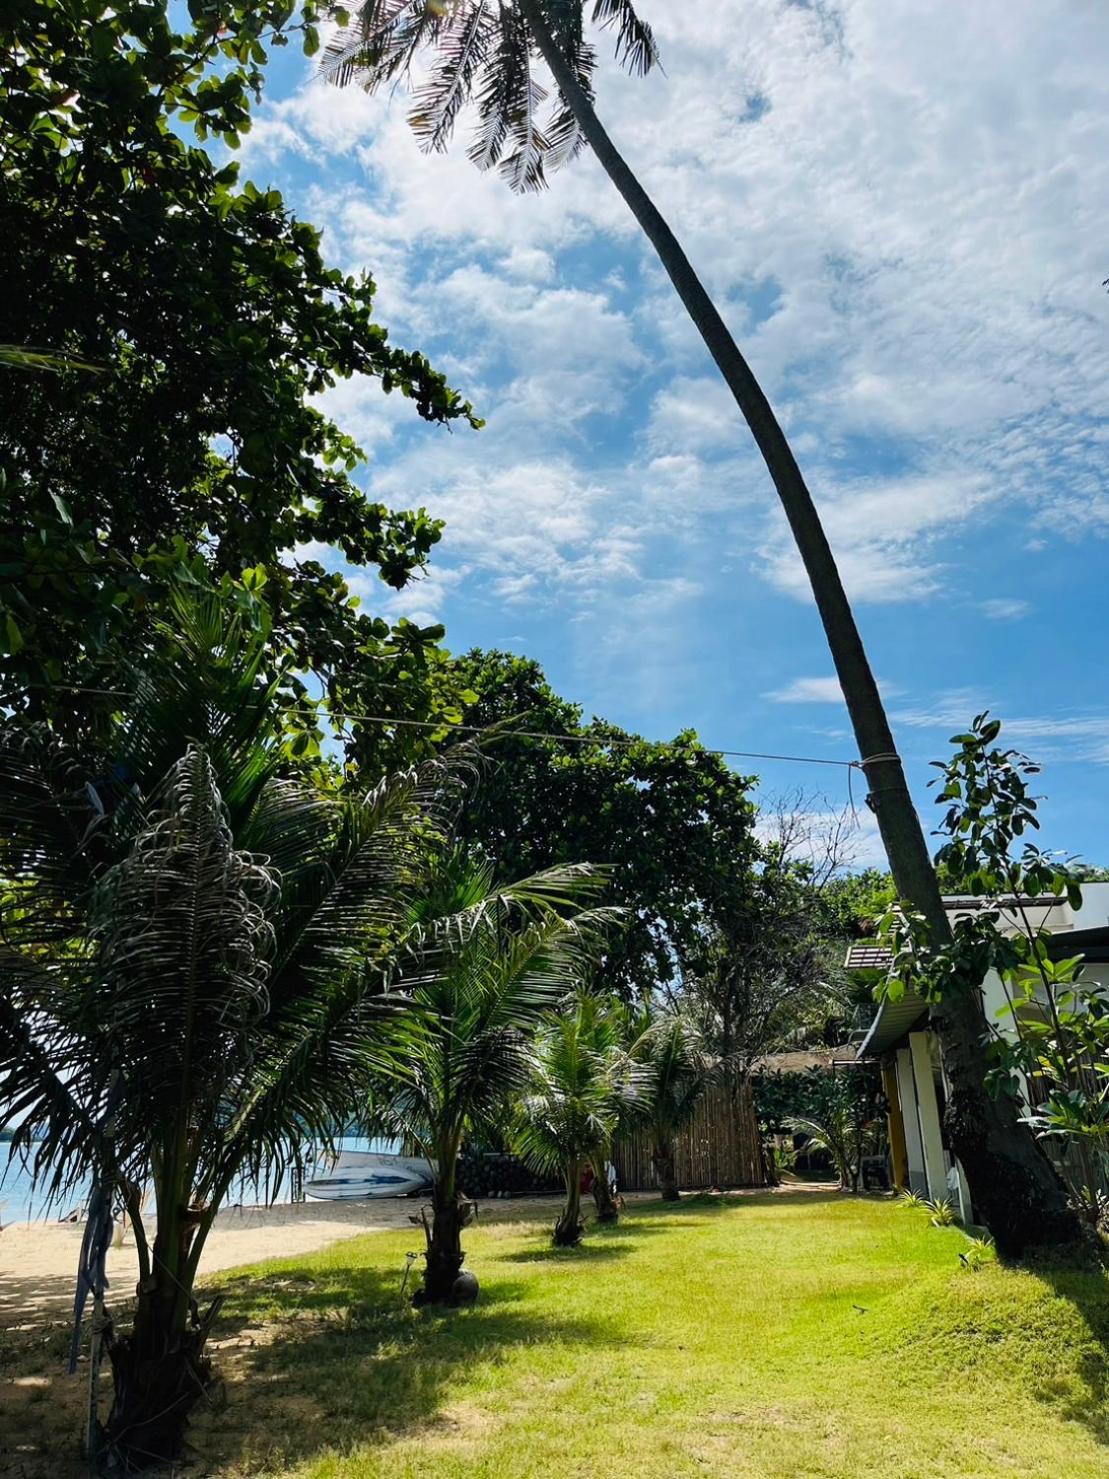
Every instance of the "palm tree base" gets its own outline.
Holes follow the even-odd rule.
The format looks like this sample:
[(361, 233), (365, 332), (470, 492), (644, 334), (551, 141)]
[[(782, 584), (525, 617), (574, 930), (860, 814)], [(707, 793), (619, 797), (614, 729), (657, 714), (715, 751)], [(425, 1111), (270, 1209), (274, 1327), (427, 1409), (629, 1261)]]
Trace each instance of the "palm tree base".
[(576, 1216), (570, 1219), (562, 1219), (556, 1224), (553, 1234), (553, 1244), (557, 1247), (576, 1247), (580, 1245), (584, 1234), (584, 1224), (580, 1218)]
[(203, 1353), (209, 1329), (190, 1330), (161, 1355), (150, 1357), (142, 1356), (132, 1335), (112, 1341), (109, 1347), (115, 1394), (106, 1424), (102, 1427), (97, 1447), (100, 1466), (105, 1472), (129, 1474), (176, 1463), (182, 1456), (186, 1429), (192, 1412), (211, 1387), (214, 1377), (212, 1363)]

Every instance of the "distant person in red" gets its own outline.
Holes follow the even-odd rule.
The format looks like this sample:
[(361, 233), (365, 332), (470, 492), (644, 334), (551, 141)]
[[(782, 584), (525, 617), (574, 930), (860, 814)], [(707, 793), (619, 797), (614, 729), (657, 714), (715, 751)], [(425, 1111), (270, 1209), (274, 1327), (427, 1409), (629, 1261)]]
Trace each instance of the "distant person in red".
[(580, 1180), (580, 1190), (583, 1195), (588, 1195), (592, 1190), (595, 1177), (591, 1166), (586, 1166), (582, 1172)]

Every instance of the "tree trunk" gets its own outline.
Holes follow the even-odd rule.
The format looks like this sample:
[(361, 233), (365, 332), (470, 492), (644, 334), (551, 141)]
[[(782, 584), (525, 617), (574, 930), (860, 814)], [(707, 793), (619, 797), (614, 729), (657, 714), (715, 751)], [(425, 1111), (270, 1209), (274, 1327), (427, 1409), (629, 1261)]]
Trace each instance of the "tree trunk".
[[(830, 547), (807, 485), (765, 394), (672, 231), (604, 130), (589, 99), (559, 50), (543, 14), (542, 0), (517, 0), (561, 93), (592, 149), (647, 236), (745, 418), (771, 476), (807, 572), (848, 709), (885, 851), (899, 892), (928, 919), (937, 944), (950, 937), (935, 874), (873, 674)], [(1083, 1234), (1057, 1175), (1009, 1101), (990, 1099), (984, 1084), (986, 1022), (977, 983), (956, 1002), (945, 1003), (939, 1035), (957, 1109), (946, 1118), (951, 1142), (967, 1173), (974, 1199), (1002, 1248), (995, 1223), (1004, 1229), (1010, 1255), (1037, 1244), (1077, 1243)]]
[(431, 1228), (427, 1243), (423, 1288), (414, 1297), (414, 1304), (451, 1304), (455, 1296), (455, 1288), (465, 1257), (460, 1243), (464, 1220), (463, 1199), (454, 1186), (454, 1176), (450, 1175), (442, 1180), (437, 1180), (433, 1191)]
[(619, 1219), (619, 1210), (609, 1182), (606, 1167), (609, 1154), (605, 1151), (597, 1155), (591, 1162), (594, 1173), (593, 1193), (598, 1223), (615, 1224)]
[(203, 1317), (198, 1315), (190, 1290), (174, 1277), (171, 1267), (183, 1268), (187, 1260), (189, 1232), (182, 1226), (165, 1230), (177, 1244), (178, 1257), (170, 1259), (163, 1231), (155, 1240), (151, 1275), (141, 1282), (131, 1333), (117, 1338), (109, 1327), (106, 1343), (113, 1375), (113, 1403), (97, 1447), (102, 1463), (114, 1472), (133, 1473), (155, 1466), (172, 1464), (181, 1458), (188, 1419), (212, 1381), (212, 1365), (203, 1352), (221, 1300), (215, 1300)]
[(671, 1202), (680, 1200), (680, 1193), (677, 1181), (676, 1165), (672, 1142), (664, 1136), (660, 1136), (656, 1139), (652, 1154), (652, 1164), (657, 1185), (659, 1186), (662, 1200)]
[(575, 1247), (580, 1244), (584, 1231), (584, 1224), (581, 1215), (581, 1165), (576, 1162), (565, 1168), (566, 1202), (563, 1210), (554, 1228), (553, 1242), (556, 1247)]

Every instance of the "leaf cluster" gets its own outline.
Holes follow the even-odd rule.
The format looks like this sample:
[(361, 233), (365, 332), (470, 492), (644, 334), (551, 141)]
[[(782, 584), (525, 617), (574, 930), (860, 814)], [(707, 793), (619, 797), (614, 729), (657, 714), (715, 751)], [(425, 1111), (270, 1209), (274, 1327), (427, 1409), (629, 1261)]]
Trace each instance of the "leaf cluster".
[(427, 718), (448, 705), (435, 694), (439, 629), (390, 624), (359, 612), (345, 581), (311, 553), (326, 546), (399, 588), (424, 564), (441, 528), (423, 509), (397, 512), (369, 499), (353, 479), (363, 453), (314, 402), (336, 381), (360, 374), (409, 399), (420, 416), (433, 423), (476, 422), (471, 409), (420, 354), (393, 346), (373, 313), (374, 282), (327, 266), (316, 229), (292, 215), (278, 191), (240, 182), (238, 167), (200, 146), (206, 138), (233, 148), (248, 128), (270, 50), (298, 34), (311, 51), (319, 15), (314, 3), (191, 0), (187, 10), (156, 0), (11, 0), (0, 59), (0, 341), (48, 355), (53, 374), (3, 372), (0, 429), (0, 702), (29, 716), (75, 719), (105, 709), (93, 694), (58, 696), (58, 687), (110, 688), (118, 657), (141, 646), (173, 580), (196, 558), (217, 578), (257, 567), (267, 578), (274, 629), (301, 670), (319, 672), (332, 700), (356, 709)]
[(349, 25), (345, 9), (332, 11), (341, 24), (325, 50), (323, 76), (341, 86), (355, 81), (369, 92), (407, 79), (419, 67), (422, 74), (413, 87), (409, 121), (422, 148), (428, 151), (445, 151), (466, 105), (472, 105), (474, 124), (468, 157), (481, 170), (497, 169), (515, 192), (542, 190), (551, 172), (576, 157), (585, 143), (570, 103), (556, 91), (553, 98), (534, 73), (541, 48), (538, 31), (559, 51), (586, 97), (592, 101), (597, 52), (589, 36), (590, 26), (613, 34), (618, 62), (640, 76), (659, 62), (652, 28), (640, 18), (633, 0), (528, 0), (510, 5), (498, 0), (364, 0)]

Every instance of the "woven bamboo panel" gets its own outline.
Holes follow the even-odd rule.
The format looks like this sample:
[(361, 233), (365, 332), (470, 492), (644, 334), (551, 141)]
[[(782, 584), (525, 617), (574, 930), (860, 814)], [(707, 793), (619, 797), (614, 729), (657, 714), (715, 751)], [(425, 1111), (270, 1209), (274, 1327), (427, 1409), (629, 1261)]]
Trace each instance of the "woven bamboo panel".
[[(749, 1084), (712, 1086), (702, 1098), (691, 1121), (675, 1137), (676, 1170), (681, 1188), (756, 1186), (765, 1184), (757, 1123)], [(656, 1186), (651, 1160), (650, 1134), (640, 1130), (618, 1139), (613, 1157), (622, 1190), (652, 1190)]]

